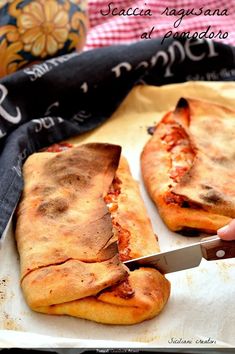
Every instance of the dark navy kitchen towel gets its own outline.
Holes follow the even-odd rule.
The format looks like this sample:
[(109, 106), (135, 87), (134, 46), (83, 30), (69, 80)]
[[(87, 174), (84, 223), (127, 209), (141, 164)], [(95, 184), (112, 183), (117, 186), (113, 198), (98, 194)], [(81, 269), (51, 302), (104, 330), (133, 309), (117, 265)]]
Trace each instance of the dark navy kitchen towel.
[(143, 40), (134, 44), (113, 46), (94, 50), (80, 54), (74, 53), (50, 59), (7, 76), (0, 81), (0, 236), (1, 236), (18, 201), (23, 187), (22, 172), (22, 165), (27, 156), (44, 147), (72, 136), (91, 130), (104, 122), (114, 111), (134, 85), (141, 84), (160, 85), (195, 80), (235, 80), (235, 48), (224, 44), (195, 39), (167, 40), (161, 46), (161, 40)]

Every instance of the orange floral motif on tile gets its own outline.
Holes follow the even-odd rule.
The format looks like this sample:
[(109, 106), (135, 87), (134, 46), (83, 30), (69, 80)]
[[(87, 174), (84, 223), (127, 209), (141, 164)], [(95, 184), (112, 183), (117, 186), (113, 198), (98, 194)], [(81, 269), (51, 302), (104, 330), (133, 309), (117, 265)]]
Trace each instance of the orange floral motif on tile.
[[(86, 10), (86, 0), (35, 0), (31, 1), (19, 0), (11, 0), (7, 1), (3, 0), (0, 3), (0, 77), (10, 74), (24, 66), (31, 63), (67, 53), (75, 50), (81, 50), (85, 43), (88, 24), (88, 18)], [(6, 13), (8, 18), (6, 24)], [(1, 12), (5, 14), (1, 17)]]

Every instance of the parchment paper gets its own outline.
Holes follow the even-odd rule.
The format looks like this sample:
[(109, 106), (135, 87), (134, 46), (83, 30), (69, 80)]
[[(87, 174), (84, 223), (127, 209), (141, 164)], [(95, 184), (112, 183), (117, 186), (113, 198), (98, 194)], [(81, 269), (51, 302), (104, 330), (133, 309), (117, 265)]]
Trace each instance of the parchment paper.
[[(172, 286), (171, 296), (168, 303), (162, 313), (154, 319), (133, 326), (118, 326), (97, 324), (90, 321), (64, 316), (52, 316), (36, 313), (30, 310), (26, 304), (19, 285), (19, 260), (10, 223), (0, 248), (0, 347), (14, 347), (89, 348), (109, 347), (128, 348), (180, 348), (200, 347), (220, 348), (235, 347), (235, 259), (210, 262), (203, 261), (198, 268), (166, 275)], [(92, 141), (115, 143), (122, 145), (124, 155), (128, 158), (134, 177), (140, 181), (141, 191), (155, 231), (159, 238), (161, 250), (167, 250), (192, 243), (197, 242), (199, 238), (182, 236), (169, 231), (160, 218), (155, 207), (145, 191), (141, 180), (139, 159), (143, 146), (149, 138), (146, 129), (158, 121), (167, 110), (172, 109), (181, 96), (206, 99), (218, 103), (222, 103), (235, 110), (235, 83), (223, 83), (189, 82), (182, 84), (176, 84), (159, 87), (143, 86), (136, 86), (112, 117), (104, 124), (93, 132), (81, 136), (70, 141), (77, 144)]]

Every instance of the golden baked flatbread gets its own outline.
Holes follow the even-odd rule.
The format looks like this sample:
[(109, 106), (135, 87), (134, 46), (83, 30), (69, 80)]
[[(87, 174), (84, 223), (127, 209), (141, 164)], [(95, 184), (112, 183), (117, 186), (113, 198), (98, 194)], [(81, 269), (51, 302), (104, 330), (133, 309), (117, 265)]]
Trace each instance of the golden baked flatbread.
[(116, 324), (128, 324), (137, 323), (152, 317), (162, 310), (169, 296), (170, 286), (166, 278), (155, 269), (143, 268), (130, 272), (120, 261), (154, 252), (159, 250), (157, 240), (154, 234), (136, 183), (131, 176), (127, 162), (123, 158), (119, 161), (121, 149), (118, 145), (91, 143), (75, 147), (61, 153), (43, 152), (34, 154), (29, 157), (24, 165), (23, 171), (25, 184), (23, 194), (17, 211), (16, 238), (21, 264), (21, 284), (27, 303), (33, 310), (50, 314), (66, 314), (105, 323)]
[(235, 136), (235, 112), (221, 106), (204, 101), (180, 98), (175, 110), (166, 114), (161, 121), (154, 129), (154, 134), (144, 147), (141, 157), (142, 174), (147, 189), (151, 197), (157, 206), (160, 214), (167, 225), (172, 230), (195, 234), (202, 232), (209, 233), (215, 233), (217, 229), (226, 224), (235, 216), (235, 186), (234, 182), (235, 170), (235, 147), (233, 143)]

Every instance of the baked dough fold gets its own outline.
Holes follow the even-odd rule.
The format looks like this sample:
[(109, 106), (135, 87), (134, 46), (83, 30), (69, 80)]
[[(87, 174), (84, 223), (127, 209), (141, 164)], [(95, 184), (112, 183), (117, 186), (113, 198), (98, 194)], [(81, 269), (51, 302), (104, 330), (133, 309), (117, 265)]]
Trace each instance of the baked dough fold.
[(214, 233), (219, 228), (228, 223), (235, 215), (235, 190), (234, 186), (235, 166), (235, 147), (233, 143), (235, 136), (235, 112), (227, 108), (210, 102), (181, 98), (174, 111), (167, 113), (155, 128), (153, 136), (144, 147), (141, 157), (141, 163), (143, 178), (147, 189), (151, 197), (157, 206), (160, 214), (169, 228), (174, 231), (185, 230), (188, 235), (196, 230), (208, 233)]
[[(66, 314), (104, 323), (117, 324), (132, 324), (151, 318), (163, 309), (169, 296), (170, 285), (166, 278), (155, 269), (138, 269), (131, 273), (121, 261), (150, 253), (159, 251), (159, 247), (141, 197), (138, 185), (132, 177), (126, 160), (120, 157), (121, 147), (109, 144), (92, 143), (75, 147), (60, 153), (45, 152), (33, 154), (27, 159), (23, 169), (25, 185), (22, 197), (17, 211), (16, 238), (21, 264), (21, 285), (28, 305), (35, 311), (51, 314)], [(107, 202), (111, 197), (115, 197), (116, 206)]]

